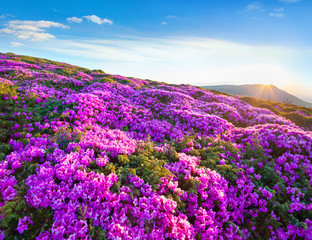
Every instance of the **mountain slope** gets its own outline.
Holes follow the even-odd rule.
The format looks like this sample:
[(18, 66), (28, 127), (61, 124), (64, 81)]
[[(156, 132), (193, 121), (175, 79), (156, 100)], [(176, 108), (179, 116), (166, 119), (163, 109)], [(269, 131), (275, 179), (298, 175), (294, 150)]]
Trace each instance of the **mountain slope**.
[(307, 102), (299, 98), (280, 89), (273, 85), (253, 84), (246, 84), (244, 85), (223, 85), (207, 86), (203, 86), (203, 88), (214, 90), (231, 94), (235, 95), (239, 95), (255, 97), (261, 98), (278, 101), (279, 102), (284, 102), (296, 105), (308, 107), (312, 108), (312, 103)]
[(303, 129), (284, 117), (268, 109), (255, 107), (237, 97), (228, 96), (189, 85), (171, 85), (152, 81), (107, 74), (100, 70), (91, 70), (48, 60), (10, 54), (0, 54), (0, 239), (155, 239), (186, 240), (217, 239), (310, 239), (312, 232), (312, 132)]

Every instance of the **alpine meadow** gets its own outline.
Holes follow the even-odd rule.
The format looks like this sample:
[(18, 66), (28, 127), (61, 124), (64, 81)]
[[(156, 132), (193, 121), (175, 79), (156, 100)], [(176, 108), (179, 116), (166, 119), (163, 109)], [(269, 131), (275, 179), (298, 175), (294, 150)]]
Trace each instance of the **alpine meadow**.
[(312, 109), (293, 105), (255, 98), (231, 95), (185, 84), (178, 85), (108, 74), (101, 70), (92, 70), (49, 60), (9, 53), (0, 55), (0, 239), (156, 239), (176, 240), (197, 239), (312, 239)]

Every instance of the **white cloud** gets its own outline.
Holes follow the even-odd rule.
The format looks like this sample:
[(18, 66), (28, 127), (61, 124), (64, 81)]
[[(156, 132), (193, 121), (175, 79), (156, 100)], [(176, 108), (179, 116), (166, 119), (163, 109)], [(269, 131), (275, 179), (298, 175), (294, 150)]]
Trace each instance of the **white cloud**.
[(165, 21), (164, 21), (160, 24), (165, 25), (168, 23)]
[(8, 22), (9, 26), (19, 26), (28, 25), (35, 26), (39, 28), (48, 28), (52, 27), (63, 28), (69, 28), (69, 27), (60, 23), (49, 21), (42, 20), (38, 21), (27, 21), (16, 20)]
[(286, 16), (284, 12), (284, 8), (278, 8), (280, 9), (276, 9), (268, 15), (272, 16), (270, 17), (282, 18)]
[(27, 31), (20, 31), (17, 37), (20, 39), (30, 39), (32, 41), (40, 41), (47, 40), (55, 38), (55, 36), (48, 33), (43, 32)]
[(113, 24), (113, 21), (105, 18), (105, 19), (102, 20), (102, 24), (103, 23)]
[(295, 3), (301, 1), (299, 0), (279, 0), (280, 2), (289, 3)]
[(6, 25), (5, 23), (6, 28), (0, 29), (0, 32), (8, 34), (15, 35), (20, 39), (28, 39), (32, 41), (39, 41), (51, 39), (56, 38), (53, 35), (46, 32), (46, 28), (52, 28), (50, 27), (61, 28), (69, 28), (69, 27), (60, 23), (49, 21), (39, 20), (41, 21), (27, 21), (16, 20), (12, 21), (9, 21)]
[(11, 30), (20, 30), (25, 31), (40, 32), (44, 31), (44, 30), (37, 26), (28, 24), (23, 25), (15, 24), (17, 25), (13, 24), (9, 26)]
[(23, 46), (24, 44), (17, 42), (11, 42), (11, 46), (16, 47)]
[(5, 29), (0, 29), (0, 33), (13, 34), (17, 33), (15, 32), (17, 31), (7, 28), (3, 28)]
[(245, 10), (248, 11), (257, 10), (261, 10), (262, 8), (260, 3), (258, 2), (254, 2), (246, 6)]
[(67, 18), (67, 21), (70, 22), (81, 23), (83, 19), (81, 18), (75, 17), (74, 17)]
[(112, 25), (113, 23), (113, 21), (106, 18), (103, 18), (103, 19), (95, 15), (88, 15), (90, 16), (86, 16), (82, 17), (85, 18), (90, 21), (98, 24), (103, 24), (103, 23)]

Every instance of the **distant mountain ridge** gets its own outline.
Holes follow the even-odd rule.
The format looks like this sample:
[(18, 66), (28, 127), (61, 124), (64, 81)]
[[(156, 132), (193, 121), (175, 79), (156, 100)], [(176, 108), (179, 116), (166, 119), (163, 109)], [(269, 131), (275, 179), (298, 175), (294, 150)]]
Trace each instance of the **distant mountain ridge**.
[(227, 93), (234, 95), (238, 95), (254, 97), (262, 98), (276, 101), (280, 102), (284, 102), (296, 105), (312, 108), (312, 103), (303, 100), (289, 93), (278, 88), (274, 85), (270, 84), (271, 85), (257, 84), (246, 84), (244, 85), (222, 85), (206, 86), (202, 86), (203, 88), (208, 89), (214, 90)]

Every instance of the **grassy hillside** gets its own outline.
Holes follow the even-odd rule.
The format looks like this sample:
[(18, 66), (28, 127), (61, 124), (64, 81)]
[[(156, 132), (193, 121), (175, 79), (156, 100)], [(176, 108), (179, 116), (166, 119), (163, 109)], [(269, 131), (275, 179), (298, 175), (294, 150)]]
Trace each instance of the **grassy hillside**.
[[(312, 130), (312, 108), (301, 106), (296, 105), (285, 102), (280, 102), (256, 97), (240, 96), (231, 95), (231, 94), (209, 89), (209, 91), (213, 92), (214, 94), (218, 94), (232, 97), (237, 98), (255, 107), (260, 108), (269, 109), (274, 113), (287, 119), (294, 123), (303, 129), (308, 130)], [(202, 88), (205, 89), (207, 88)]]
[(276, 101), (262, 99), (251, 97), (240, 97), (240, 100), (242, 100), (246, 102), (255, 107), (265, 108), (270, 110), (276, 114), (282, 116), (296, 124), (296, 125), (308, 130), (312, 130), (312, 108), (308, 108), (303, 106), (299, 106), (291, 104), (278, 102)]
[[(188, 85), (171, 85), (152, 81), (107, 74), (100, 70), (91, 70), (49, 60), (0, 53), (0, 239), (312, 239), (312, 134), (307, 125), (287, 119), (286, 106), (254, 99), (233, 97)], [(303, 115), (311, 116), (311, 109), (293, 109)]]

